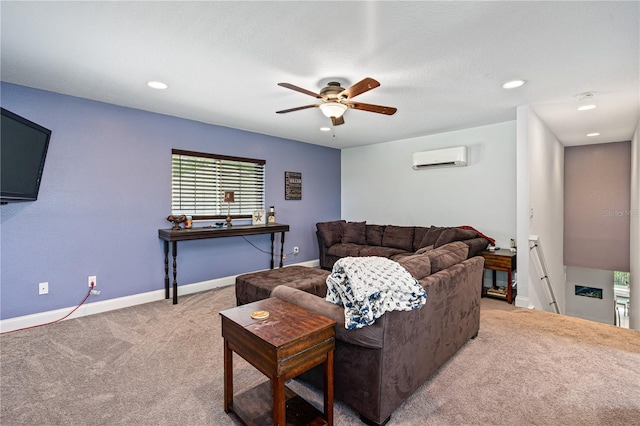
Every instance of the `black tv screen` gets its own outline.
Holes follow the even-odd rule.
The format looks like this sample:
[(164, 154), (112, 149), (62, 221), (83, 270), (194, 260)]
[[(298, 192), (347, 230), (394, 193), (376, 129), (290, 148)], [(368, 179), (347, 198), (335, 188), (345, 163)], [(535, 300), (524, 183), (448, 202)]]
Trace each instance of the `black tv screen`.
[(1, 107), (0, 138), (0, 202), (4, 204), (8, 202), (27, 201), (33, 201), (37, 199), (50, 138), (51, 131)]

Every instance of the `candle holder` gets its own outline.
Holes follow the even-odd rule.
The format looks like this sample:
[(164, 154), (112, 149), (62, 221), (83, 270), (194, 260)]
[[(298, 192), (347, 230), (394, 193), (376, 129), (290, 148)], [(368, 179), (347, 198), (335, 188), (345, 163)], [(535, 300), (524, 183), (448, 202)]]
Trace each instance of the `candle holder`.
[(235, 202), (234, 191), (225, 191), (224, 194), (224, 201), (227, 202), (228, 206), (228, 214), (226, 220), (226, 224), (227, 228), (232, 226), (230, 212), (230, 203)]

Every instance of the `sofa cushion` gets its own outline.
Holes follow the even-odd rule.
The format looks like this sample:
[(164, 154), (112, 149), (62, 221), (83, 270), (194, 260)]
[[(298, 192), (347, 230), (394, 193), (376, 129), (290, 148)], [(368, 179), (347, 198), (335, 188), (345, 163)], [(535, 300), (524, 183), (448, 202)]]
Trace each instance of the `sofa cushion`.
[(425, 247), (430, 245), (434, 245), (440, 235), (445, 228), (441, 227), (432, 226), (428, 228), (428, 229), (419, 247)]
[(389, 225), (385, 227), (382, 242), (382, 246), (389, 247), (399, 248), (407, 251), (413, 251), (413, 245), (414, 227), (400, 226)]
[(474, 238), (477, 236), (477, 232), (453, 227), (444, 228), (444, 229), (440, 234), (438, 238), (434, 244), (434, 247), (437, 248), (451, 242), (456, 241), (460, 241)]
[(426, 252), (425, 255), (429, 257), (431, 262), (431, 273), (433, 274), (439, 271), (450, 267), (467, 259), (469, 249), (468, 245), (459, 241), (457, 242), (452, 242), (438, 248)]
[(469, 251), (468, 258), (479, 255), (480, 252), (487, 249), (489, 242), (487, 239), (480, 237), (475, 238), (462, 241), (469, 246)]
[(413, 247), (413, 251), (415, 251), (421, 248), (424, 237), (429, 228), (428, 227), (416, 226), (414, 229)]
[(382, 246), (382, 239), (385, 226), (381, 225), (374, 225), (366, 224), (366, 240), (367, 240), (366, 244), (372, 246)]
[(366, 222), (349, 222), (342, 224), (342, 243), (351, 243), (364, 245), (367, 244), (366, 235)]
[(419, 280), (431, 274), (431, 262), (429, 256), (426, 254), (419, 254), (417, 255), (413, 255), (402, 257), (396, 261), (407, 270), (415, 279)]
[[(408, 257), (414, 255), (414, 253), (412, 252), (408, 252), (402, 251), (401, 253), (392, 255), (390, 258), (392, 260), (396, 261), (396, 262), (403, 258)], [(393, 249), (396, 250), (402, 250), (400, 249)]]
[(404, 250), (396, 248), (379, 246), (362, 246), (360, 250), (360, 256), (375, 256), (388, 258), (392, 258), (396, 255), (407, 253)]
[(338, 243), (340, 244), (335, 244), (331, 246), (327, 249), (327, 254), (340, 257), (354, 256), (359, 256), (362, 246), (357, 244), (349, 243)]
[(421, 248), (416, 251), (415, 254), (419, 254), (426, 253), (426, 252), (434, 249), (434, 247), (433, 245), (429, 245)]
[(344, 220), (338, 220), (340, 221), (322, 222), (316, 224), (317, 229), (321, 238), (328, 247), (341, 242), (342, 236), (342, 225), (347, 222)]

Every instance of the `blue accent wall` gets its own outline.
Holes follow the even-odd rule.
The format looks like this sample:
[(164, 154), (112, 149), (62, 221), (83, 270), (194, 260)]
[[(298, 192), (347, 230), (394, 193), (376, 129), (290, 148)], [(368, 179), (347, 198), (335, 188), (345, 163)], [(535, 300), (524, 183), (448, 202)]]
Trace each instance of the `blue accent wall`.
[[(0, 206), (1, 228), (0, 318), (4, 319), (77, 305), (87, 292), (87, 276), (96, 274), (101, 294), (92, 301), (97, 301), (164, 289), (164, 259), (162, 242), (157, 236), (158, 229), (172, 226), (165, 219), (170, 213), (170, 165), (172, 148), (262, 159), (266, 159), (266, 206), (274, 205), (278, 222), (290, 224), (291, 231), (286, 234), (285, 253), (292, 252), (294, 246), (300, 246), (300, 255), (287, 257), (285, 265), (318, 259), (315, 222), (340, 218), (340, 150), (107, 104), (0, 82), (1, 106), (53, 131), (38, 200)], [(256, 249), (241, 237), (192, 241), (178, 244), (178, 283), (182, 285), (268, 268), (270, 256)], [(284, 200), (284, 171), (302, 172), (302, 201)], [(268, 252), (270, 248), (270, 235), (245, 237), (252, 243)], [(49, 282), (49, 295), (38, 296), (38, 282)]]

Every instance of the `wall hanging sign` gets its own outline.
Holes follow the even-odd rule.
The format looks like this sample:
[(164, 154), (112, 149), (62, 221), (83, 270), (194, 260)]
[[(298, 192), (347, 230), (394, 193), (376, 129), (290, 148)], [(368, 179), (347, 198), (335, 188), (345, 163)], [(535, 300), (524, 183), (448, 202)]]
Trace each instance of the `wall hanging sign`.
[(285, 171), (285, 200), (301, 200), (302, 196), (302, 176), (301, 172), (295, 172)]

